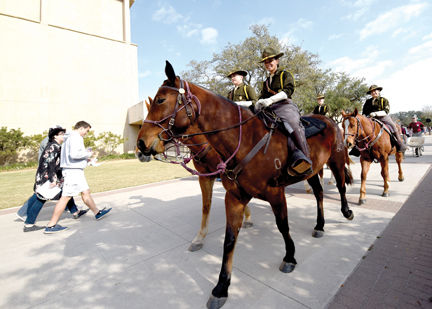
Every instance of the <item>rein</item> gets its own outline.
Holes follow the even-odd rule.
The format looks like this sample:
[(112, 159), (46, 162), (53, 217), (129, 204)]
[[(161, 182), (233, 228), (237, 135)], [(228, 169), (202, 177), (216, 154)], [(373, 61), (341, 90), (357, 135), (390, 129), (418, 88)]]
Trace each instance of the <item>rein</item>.
[[(373, 126), (372, 133), (368, 135), (363, 138), (360, 138), (360, 127), (365, 134), (367, 134), (366, 133), (361, 123), (360, 119), (356, 116), (356, 117), (351, 116), (347, 118), (355, 118), (357, 121), (357, 130), (355, 135), (353, 134), (345, 133), (345, 137), (348, 136), (354, 136), (355, 143), (355, 147), (360, 151), (370, 150), (380, 138), (383, 132), (383, 128), (382, 124), (379, 132), (378, 135), (375, 135), (375, 130), (377, 122), (373, 120), (369, 119), (367, 119), (371, 122), (373, 122)], [(359, 147), (359, 143), (364, 143), (364, 147), (363, 148)]]

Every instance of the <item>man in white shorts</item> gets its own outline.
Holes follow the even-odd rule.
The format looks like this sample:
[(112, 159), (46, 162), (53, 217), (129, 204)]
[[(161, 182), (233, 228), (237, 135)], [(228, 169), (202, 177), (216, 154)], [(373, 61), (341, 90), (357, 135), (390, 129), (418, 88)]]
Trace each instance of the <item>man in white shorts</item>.
[(90, 124), (84, 121), (80, 121), (75, 124), (74, 129), (65, 139), (62, 147), (60, 159), (60, 165), (62, 169), (64, 180), (62, 196), (55, 207), (52, 217), (45, 230), (44, 233), (49, 234), (59, 232), (68, 228), (57, 224), (57, 223), (67, 204), (71, 197), (81, 194), (83, 202), (92, 210), (95, 215), (96, 220), (101, 219), (109, 213), (112, 208), (99, 210), (96, 205), (91, 195), (84, 173), (84, 169), (92, 155), (92, 151), (85, 149), (83, 137), (88, 133), (91, 127)]

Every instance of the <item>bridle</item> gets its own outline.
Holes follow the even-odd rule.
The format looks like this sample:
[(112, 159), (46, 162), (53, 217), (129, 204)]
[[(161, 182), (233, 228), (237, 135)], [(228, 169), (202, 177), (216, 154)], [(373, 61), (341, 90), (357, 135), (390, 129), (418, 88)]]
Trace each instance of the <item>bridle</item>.
[[(360, 120), (357, 116), (349, 116), (347, 117), (346, 117), (344, 122), (345, 128), (344, 136), (345, 144), (348, 136), (354, 136), (355, 146), (359, 151), (361, 151), (370, 150), (373, 146), (378, 140), (381, 136), (383, 132), (383, 127), (382, 125), (379, 133), (376, 137), (375, 132), (376, 124), (377, 122), (372, 120), (368, 118), (373, 124), (372, 133), (368, 135), (363, 138), (360, 138), (360, 129), (364, 132), (366, 132), (363, 127)], [(357, 129), (355, 134), (350, 133), (346, 133), (348, 132), (348, 123), (347, 123), (349, 118), (355, 118), (357, 122)], [(364, 143), (364, 147), (359, 147), (359, 143), (360, 144)]]
[[(162, 130), (158, 135), (159, 140), (166, 142), (171, 142), (175, 144), (177, 149), (180, 144), (179, 139), (186, 139), (198, 135), (206, 135), (228, 130), (239, 127), (239, 139), (237, 147), (228, 159), (224, 161), (219, 157), (219, 163), (216, 168), (216, 172), (206, 173), (201, 173), (186, 166), (198, 153), (188, 158), (183, 158), (183, 162), (170, 161), (172, 163), (176, 163), (181, 165), (192, 174), (200, 176), (211, 176), (226, 172), (228, 162), (232, 160), (239, 150), (240, 148), (242, 136), (242, 125), (257, 115), (254, 115), (244, 120), (242, 118), (241, 108), (239, 104), (238, 106), (239, 122), (231, 126), (225, 128), (204, 132), (189, 134), (175, 134), (172, 129), (173, 129), (176, 117), (179, 111), (180, 111), (184, 108), (188, 117), (192, 123), (197, 119), (201, 112), (201, 104), (198, 98), (190, 90), (188, 82), (180, 79), (180, 86), (179, 88), (163, 85), (159, 88), (164, 88), (179, 92), (176, 101), (173, 113), (157, 121), (144, 119), (144, 123), (149, 123), (160, 127)], [(192, 105), (192, 101), (194, 101), (198, 108), (198, 112), (196, 114)], [(167, 128), (161, 124), (169, 119)], [(169, 138), (164, 138), (161, 136), (165, 133)]]

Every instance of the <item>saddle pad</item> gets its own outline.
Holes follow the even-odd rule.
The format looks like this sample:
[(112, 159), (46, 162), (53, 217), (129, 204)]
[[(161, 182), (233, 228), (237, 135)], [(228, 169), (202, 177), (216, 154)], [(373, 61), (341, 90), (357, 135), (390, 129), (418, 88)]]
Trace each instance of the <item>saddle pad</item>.
[(308, 138), (312, 136), (317, 134), (326, 128), (326, 123), (318, 119), (311, 117), (305, 116), (301, 116), (301, 120), (305, 129), (305, 134), (307, 139)]

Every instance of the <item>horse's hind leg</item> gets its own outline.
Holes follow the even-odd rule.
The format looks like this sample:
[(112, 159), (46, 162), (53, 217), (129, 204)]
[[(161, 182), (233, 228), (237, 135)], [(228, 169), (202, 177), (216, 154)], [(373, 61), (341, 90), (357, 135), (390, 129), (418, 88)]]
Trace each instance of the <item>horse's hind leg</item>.
[(206, 237), (208, 230), (208, 223), (211, 206), (213, 188), (215, 177), (209, 177), (199, 176), (199, 182), (201, 190), (202, 196), (202, 217), (200, 229), (195, 237), (192, 242), (188, 250), (193, 252), (199, 250), (203, 247), (204, 239)]
[(316, 225), (312, 234), (313, 237), (319, 238), (323, 236), (324, 234), (324, 226), (325, 222), (323, 208), (323, 189), (321, 184), (320, 177), (316, 174), (307, 180), (311, 187), (312, 187), (317, 204), (317, 220)]
[(219, 308), (223, 306), (227, 299), (228, 295), (228, 288), (230, 284), (234, 250), (238, 234), (242, 224), (245, 205), (249, 202), (250, 197), (240, 201), (234, 194), (227, 190), (225, 197), (226, 221), (226, 226), (222, 264), (218, 282), (216, 286), (212, 291), (212, 293), (207, 303), (207, 308)]

